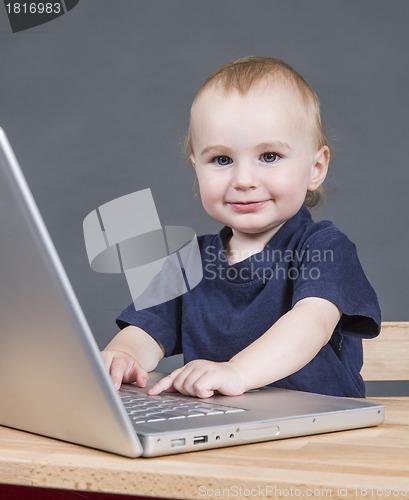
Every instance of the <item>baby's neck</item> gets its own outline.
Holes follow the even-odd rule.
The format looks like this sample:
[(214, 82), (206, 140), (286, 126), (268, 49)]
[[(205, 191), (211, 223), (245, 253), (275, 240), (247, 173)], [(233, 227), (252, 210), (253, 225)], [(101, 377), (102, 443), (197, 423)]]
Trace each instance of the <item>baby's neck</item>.
[(232, 235), (224, 244), (228, 262), (231, 265), (244, 260), (255, 254), (261, 252), (277, 231), (281, 228), (283, 224), (271, 230), (264, 233), (242, 233), (232, 229)]

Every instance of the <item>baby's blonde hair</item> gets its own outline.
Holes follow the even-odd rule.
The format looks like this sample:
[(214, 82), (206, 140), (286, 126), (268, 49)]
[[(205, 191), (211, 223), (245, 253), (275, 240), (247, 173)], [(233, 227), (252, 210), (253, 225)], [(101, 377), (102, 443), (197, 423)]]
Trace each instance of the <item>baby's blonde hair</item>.
[[(196, 94), (192, 103), (192, 107), (203, 92), (211, 86), (220, 86), (226, 93), (234, 89), (244, 96), (256, 83), (267, 78), (293, 86), (300, 96), (305, 107), (316, 137), (316, 144), (318, 150), (324, 146), (328, 147), (328, 143), (321, 120), (319, 100), (316, 94), (306, 79), (293, 68), (282, 60), (266, 57), (249, 56), (225, 64), (208, 77)], [(325, 194), (322, 184), (316, 191), (308, 191), (305, 198), (304, 205), (310, 208), (318, 204)], [(184, 142), (184, 148), (187, 159), (193, 152), (190, 124)]]

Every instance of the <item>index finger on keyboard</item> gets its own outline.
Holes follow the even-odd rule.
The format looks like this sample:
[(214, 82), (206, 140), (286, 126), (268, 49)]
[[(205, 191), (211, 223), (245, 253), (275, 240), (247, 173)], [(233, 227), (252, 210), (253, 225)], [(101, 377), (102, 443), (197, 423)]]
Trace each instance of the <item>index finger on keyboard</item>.
[(149, 395), (157, 395), (164, 391), (168, 390), (172, 388), (174, 379), (173, 374), (171, 374), (166, 376), (157, 382), (148, 392)]

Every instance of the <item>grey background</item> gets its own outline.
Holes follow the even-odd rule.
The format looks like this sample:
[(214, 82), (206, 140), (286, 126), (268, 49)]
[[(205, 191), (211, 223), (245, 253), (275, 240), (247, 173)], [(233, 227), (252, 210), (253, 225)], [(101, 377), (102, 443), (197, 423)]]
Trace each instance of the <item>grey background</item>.
[(163, 225), (188, 225), (199, 234), (218, 231), (219, 225), (208, 218), (192, 191), (193, 171), (184, 160), (180, 142), (187, 127), (190, 104), (196, 90), (213, 69), (233, 59), (251, 54), (281, 57), (300, 71), (311, 83), (320, 97), (324, 123), (332, 145), (332, 161), (327, 187), (329, 195), (326, 207), (314, 215), (316, 219), (331, 219), (356, 243), (364, 269), (378, 294), (385, 321), (408, 320), (408, 197), (409, 175), (407, 149), (409, 126), (408, 90), (409, 86), (409, 3), (405, 0), (134, 0), (83, 0), (71, 11), (55, 21), (12, 35), (2, 3), (0, 9), (0, 125), (6, 130), (100, 347), (104, 346), (116, 332), (114, 318), (131, 300), (124, 276), (94, 273), (89, 267), (83, 242), (82, 223), (85, 216), (99, 205), (133, 191), (151, 187)]

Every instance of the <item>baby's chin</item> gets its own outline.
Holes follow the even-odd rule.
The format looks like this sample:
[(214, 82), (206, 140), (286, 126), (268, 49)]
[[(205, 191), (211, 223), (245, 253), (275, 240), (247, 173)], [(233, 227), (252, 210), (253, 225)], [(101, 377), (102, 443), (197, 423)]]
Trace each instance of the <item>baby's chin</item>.
[(235, 233), (239, 233), (250, 236), (255, 237), (259, 236), (262, 237), (268, 235), (271, 237), (280, 229), (285, 222), (275, 223), (267, 226), (263, 225), (257, 226), (251, 225), (247, 225), (239, 226), (232, 227), (233, 234)]

